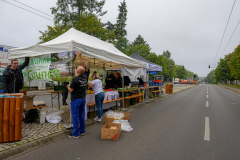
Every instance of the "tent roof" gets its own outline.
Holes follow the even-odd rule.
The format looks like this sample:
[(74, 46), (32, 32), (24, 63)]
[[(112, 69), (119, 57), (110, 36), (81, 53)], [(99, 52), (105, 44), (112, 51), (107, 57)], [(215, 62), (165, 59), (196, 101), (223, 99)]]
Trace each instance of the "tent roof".
[(9, 52), (10, 54), (9, 59), (27, 57), (33, 57), (42, 55), (46, 54), (50, 54), (69, 51), (74, 51), (81, 50), (83, 51), (82, 55), (84, 60), (91, 64), (91, 63), (104, 65), (106, 69), (116, 69), (121, 68), (122, 64), (126, 66), (136, 67), (147, 68), (147, 63), (133, 59), (121, 52), (113, 46), (113, 44), (105, 42), (97, 38), (79, 31), (73, 28), (72, 28), (66, 32), (58, 37), (50, 41), (41, 44), (37, 44), (33, 46), (22, 48), (10, 49)]
[(149, 67), (149, 70), (154, 71), (162, 71), (162, 66), (160, 66), (147, 60), (140, 55), (135, 51), (130, 57), (135, 59), (138, 60), (145, 62), (147, 62)]
[(149, 61), (144, 58), (135, 51), (131, 56), (130, 54), (130, 57), (135, 59), (143, 61), (149, 63), (153, 63)]

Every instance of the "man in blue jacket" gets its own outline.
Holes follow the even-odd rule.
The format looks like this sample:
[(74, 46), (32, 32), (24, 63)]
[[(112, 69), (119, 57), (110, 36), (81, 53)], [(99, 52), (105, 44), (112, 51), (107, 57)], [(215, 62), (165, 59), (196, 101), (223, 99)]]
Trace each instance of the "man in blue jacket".
[(23, 76), (22, 71), (26, 66), (28, 66), (29, 61), (29, 57), (26, 57), (24, 63), (21, 65), (20, 66), (17, 59), (12, 59), (11, 61), (11, 65), (7, 66), (3, 74), (2, 83), (3, 89), (5, 94), (6, 93), (19, 93), (19, 89), (20, 90), (23, 88), (24, 80)]

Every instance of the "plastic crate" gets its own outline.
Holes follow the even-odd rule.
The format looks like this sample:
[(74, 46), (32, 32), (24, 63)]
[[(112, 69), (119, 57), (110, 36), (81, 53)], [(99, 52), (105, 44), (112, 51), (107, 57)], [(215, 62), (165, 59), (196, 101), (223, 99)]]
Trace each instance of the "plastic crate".
[(130, 98), (130, 105), (135, 105), (136, 103), (136, 98), (132, 98), (131, 100)]
[(65, 86), (54, 86), (54, 91), (68, 91), (67, 87)]
[[(129, 93), (128, 92), (124, 92), (124, 97), (128, 97), (129, 95)], [(122, 98), (122, 92), (119, 92), (119, 97)]]

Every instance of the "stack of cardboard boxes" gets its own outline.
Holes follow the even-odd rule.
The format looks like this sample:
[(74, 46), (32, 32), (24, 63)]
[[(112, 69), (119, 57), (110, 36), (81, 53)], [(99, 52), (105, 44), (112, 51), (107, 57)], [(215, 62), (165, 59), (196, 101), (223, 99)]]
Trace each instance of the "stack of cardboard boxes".
[[(117, 118), (109, 117), (105, 117), (105, 124), (101, 129), (101, 139), (107, 139), (118, 140), (121, 134), (121, 124), (113, 123), (112, 122)], [(122, 120), (128, 120), (129, 122), (130, 118), (130, 113), (124, 113), (124, 118), (123, 116)]]

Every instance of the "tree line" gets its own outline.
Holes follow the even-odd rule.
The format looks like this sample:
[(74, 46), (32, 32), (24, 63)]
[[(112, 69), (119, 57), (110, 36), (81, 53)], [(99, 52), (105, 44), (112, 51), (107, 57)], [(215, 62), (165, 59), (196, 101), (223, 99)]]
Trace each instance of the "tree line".
[(130, 42), (127, 38), (127, 32), (126, 28), (127, 24), (127, 13), (128, 13), (126, 1), (123, 0), (118, 7), (119, 14), (116, 18), (116, 24), (109, 21), (106, 23), (101, 22), (101, 17), (108, 13), (102, 10), (106, 0), (87, 0), (89, 1), (81, 0), (58, 0), (56, 5), (56, 7), (51, 8), (52, 14), (54, 17), (54, 26), (47, 26), (47, 30), (43, 31), (40, 31), (41, 35), (39, 38), (41, 43), (43, 43), (53, 39), (66, 32), (72, 27), (80, 31), (88, 34), (98, 38), (104, 41), (114, 44), (115, 47), (125, 54), (129, 56), (135, 52), (138, 52), (141, 56), (155, 64), (162, 66), (163, 70), (162, 74), (164, 75), (164, 80), (172, 80), (173, 76), (181, 79), (185, 79), (188, 77), (194, 77), (194, 73), (198, 79), (198, 76), (193, 72), (186, 70), (183, 66), (175, 64), (174, 60), (171, 57), (171, 52), (167, 50), (159, 55), (151, 51), (150, 45), (145, 41), (143, 37), (139, 34), (133, 42)]
[[(212, 83), (225, 82), (228, 80), (232, 81), (233, 80), (240, 80), (240, 45), (238, 45), (233, 52), (228, 54), (223, 57), (225, 58), (221, 58), (220, 61), (215, 69), (210, 72), (204, 80), (205, 81), (209, 83)], [(210, 69), (210, 64), (209, 67)]]

